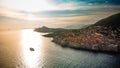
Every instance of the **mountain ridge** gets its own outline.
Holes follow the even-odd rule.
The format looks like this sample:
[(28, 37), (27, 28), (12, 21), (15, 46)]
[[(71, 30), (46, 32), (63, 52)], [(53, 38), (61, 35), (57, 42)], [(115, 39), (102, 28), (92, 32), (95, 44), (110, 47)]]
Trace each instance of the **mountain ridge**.
[(120, 28), (120, 13), (116, 13), (118, 14), (115, 14), (106, 18), (99, 21), (94, 24), (93, 26), (100, 26), (111, 27), (113, 29)]

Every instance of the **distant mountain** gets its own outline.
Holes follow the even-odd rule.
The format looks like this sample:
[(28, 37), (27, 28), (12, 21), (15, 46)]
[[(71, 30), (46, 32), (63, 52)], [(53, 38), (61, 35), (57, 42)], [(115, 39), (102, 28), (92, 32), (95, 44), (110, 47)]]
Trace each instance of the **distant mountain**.
[(92, 24), (77, 24), (73, 25), (69, 25), (63, 28), (68, 29), (79, 29), (84, 28)]
[(74, 29), (72, 30), (76, 29), (80, 29), (84, 27), (86, 27), (91, 24), (85, 25), (87, 24), (78, 24), (76, 25), (70, 25), (63, 28), (51, 28), (44, 26), (40, 27), (35, 29), (35, 31), (47, 33), (45, 32), (49, 33), (47, 32), (56, 32), (59, 31), (57, 32), (68, 30)]
[(35, 29), (35, 31), (47, 33), (45, 32), (49, 33), (47, 32), (52, 32), (63, 31), (67, 29), (59, 28), (49, 28), (45, 26), (38, 28)]

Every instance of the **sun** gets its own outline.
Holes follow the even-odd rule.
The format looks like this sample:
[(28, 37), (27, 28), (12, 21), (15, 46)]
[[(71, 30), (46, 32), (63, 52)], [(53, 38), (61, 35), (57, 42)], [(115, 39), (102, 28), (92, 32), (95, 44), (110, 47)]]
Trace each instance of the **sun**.
[(2, 4), (7, 7), (19, 10), (29, 12), (33, 12), (44, 11), (51, 10), (55, 9), (55, 6), (51, 4), (48, 0), (2, 0)]

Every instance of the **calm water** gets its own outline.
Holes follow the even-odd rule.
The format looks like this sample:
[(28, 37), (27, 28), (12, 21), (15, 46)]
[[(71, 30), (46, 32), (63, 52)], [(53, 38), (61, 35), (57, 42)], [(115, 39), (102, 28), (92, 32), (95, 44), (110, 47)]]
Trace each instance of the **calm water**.
[[(1, 31), (0, 34), (0, 68), (120, 68), (120, 55), (114, 55), (102, 53), (97, 53), (86, 51), (70, 49), (71, 48), (63, 48), (60, 46), (51, 42), (52, 38), (48, 38), (42, 37), (42, 33), (39, 33), (35, 32), (31, 29), (25, 29), (27, 30), (13, 31)], [(32, 47), (36, 50), (34, 51), (30, 51), (29, 48)]]

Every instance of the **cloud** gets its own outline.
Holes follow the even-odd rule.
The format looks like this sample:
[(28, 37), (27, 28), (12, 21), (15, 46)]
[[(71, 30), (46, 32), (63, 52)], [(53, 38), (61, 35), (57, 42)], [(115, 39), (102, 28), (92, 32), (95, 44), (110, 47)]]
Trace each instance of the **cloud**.
[[(60, 25), (76, 24), (83, 24), (94, 23), (101, 19), (116, 13), (120, 12), (120, 4), (115, 2), (118, 2), (118, 0), (114, 0), (114, 3), (113, 0), (106, 0), (109, 1), (109, 4), (107, 1), (106, 3), (104, 2), (105, 0), (95, 0), (97, 1), (93, 0), (54, 0), (53, 3), (53, 4), (56, 8), (53, 9), (48, 11), (41, 11), (29, 13), (25, 11), (20, 11), (12, 9), (11, 9), (4, 7), (0, 7), (1, 11), (0, 12), (0, 16), (5, 16), (14, 18), (18, 18), (22, 20), (22, 19), (24, 20), (28, 19), (28, 18), (33, 20), (33, 21), (43, 25), (58, 25), (62, 26)], [(52, 0), (48, 0), (50, 1)]]
[(82, 2), (88, 4), (90, 3), (94, 5), (103, 4), (107, 4), (116, 5), (120, 5), (120, 0), (51, 0), (53, 1), (60, 4), (63, 3), (78, 2), (76, 3), (78, 3)]
[(70, 6), (71, 9), (69, 10), (70, 9), (65, 9), (64, 7), (64, 10), (62, 9), (52, 11), (48, 11), (33, 13), (33, 14), (39, 17), (66, 17), (79, 16), (93, 15), (93, 13), (100, 12), (104, 12), (108, 13), (106, 12), (116, 13), (120, 11), (120, 6), (112, 5), (100, 5), (102, 6), (97, 5), (95, 6), (80, 6), (76, 8), (76, 7), (71, 8)]

